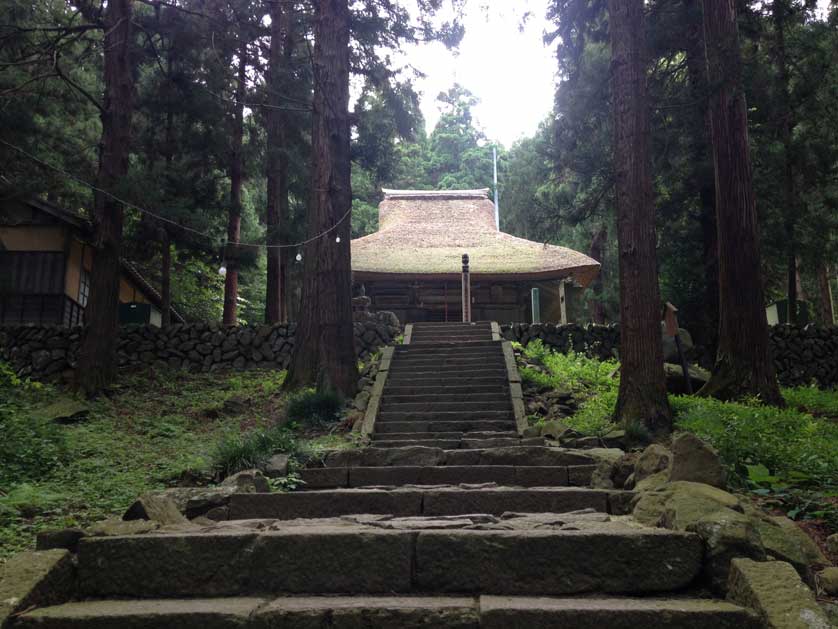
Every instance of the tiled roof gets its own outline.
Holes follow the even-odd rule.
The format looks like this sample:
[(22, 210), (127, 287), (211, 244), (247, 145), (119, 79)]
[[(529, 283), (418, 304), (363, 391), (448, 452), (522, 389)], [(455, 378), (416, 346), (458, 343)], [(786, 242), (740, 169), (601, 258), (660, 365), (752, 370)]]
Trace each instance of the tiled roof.
[(434, 276), (451, 278), (460, 275), (462, 254), (469, 254), (471, 273), (477, 277), (519, 280), (554, 279), (571, 276), (582, 286), (588, 285), (598, 273), (600, 265), (592, 258), (568, 248), (530, 241), (501, 232), (495, 227), (494, 206), (486, 189), (461, 191), (428, 191), (384, 190), (385, 197), (380, 206), (379, 232), (352, 241), (352, 267), (356, 280), (392, 277)]

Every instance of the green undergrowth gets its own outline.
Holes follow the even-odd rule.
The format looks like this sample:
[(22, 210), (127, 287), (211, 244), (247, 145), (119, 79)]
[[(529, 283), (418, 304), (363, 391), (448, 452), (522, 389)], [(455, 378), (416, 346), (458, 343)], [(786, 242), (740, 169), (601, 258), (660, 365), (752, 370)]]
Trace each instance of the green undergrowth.
[[(133, 374), (122, 373), (112, 391), (89, 403), (57, 387), (19, 381), (8, 368), (0, 364), (0, 560), (21, 549), (31, 547), (38, 530), (69, 526), (84, 526), (102, 518), (120, 515), (140, 493), (176, 484), (179, 478), (208, 477), (224, 444), (258, 438), (249, 435), (269, 434), (273, 449), (301, 445), (289, 429), (276, 428), (284, 421), (285, 401), (277, 392), (285, 374), (274, 371), (252, 371), (234, 374), (197, 374), (151, 370)], [(63, 407), (87, 410), (65, 424), (54, 421), (55, 409)]]
[[(812, 387), (782, 388), (788, 408), (780, 409), (761, 404), (757, 399), (729, 402), (690, 396), (669, 396), (676, 429), (694, 432), (715, 447), (729, 470), (732, 484), (765, 500), (770, 506), (784, 511), (794, 518), (809, 517), (823, 519), (832, 530), (838, 530), (838, 390)], [(619, 386), (618, 363), (612, 360), (603, 362), (575, 353), (564, 355), (547, 350), (538, 341), (524, 349), (525, 357), (543, 364), (549, 371), (548, 375), (526, 367), (521, 369), (523, 380), (539, 385), (572, 392), (580, 404), (579, 411), (562, 422), (586, 435), (601, 435), (616, 427), (612, 420)]]

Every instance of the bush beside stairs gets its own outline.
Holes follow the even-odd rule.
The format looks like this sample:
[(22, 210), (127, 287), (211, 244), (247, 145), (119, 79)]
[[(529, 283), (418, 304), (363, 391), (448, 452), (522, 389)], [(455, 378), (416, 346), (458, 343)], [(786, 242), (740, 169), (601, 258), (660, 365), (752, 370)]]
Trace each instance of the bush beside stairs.
[(234, 493), (222, 520), (173, 518), (166, 525), (144, 534), (81, 538), (74, 558), (55, 550), (53, 569), (72, 560), (74, 574), (47, 588), (52, 596), (35, 597), (9, 625), (17, 629), (75, 629), (380, 628), (503, 629), (574, 628), (745, 629), (765, 626), (751, 610), (710, 596), (699, 584), (705, 547), (697, 534), (643, 526), (628, 517), (634, 492), (591, 488), (591, 480), (601, 460), (598, 451), (549, 447), (542, 440), (521, 438), (513, 401), (514, 384), (501, 340), (494, 339), (491, 324), (416, 324), (408, 344), (395, 349), (367, 449), (330, 452), (321, 467), (304, 470), (305, 490), (285, 493)]

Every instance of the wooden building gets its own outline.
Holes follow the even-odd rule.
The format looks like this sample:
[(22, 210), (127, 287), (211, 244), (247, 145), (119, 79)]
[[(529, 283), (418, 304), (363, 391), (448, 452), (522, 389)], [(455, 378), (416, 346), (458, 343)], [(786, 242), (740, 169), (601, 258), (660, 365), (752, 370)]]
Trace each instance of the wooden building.
[[(95, 251), (91, 244), (92, 226), (84, 217), (41, 200), (30, 199), (0, 199), (0, 325), (15, 325), (25, 323), (65, 325), (81, 325), (90, 290), (90, 274), (95, 262)], [(122, 323), (145, 323), (160, 326), (162, 298), (150, 283), (127, 261), (122, 261), (119, 293), (120, 303), (120, 319)], [(183, 318), (172, 309), (172, 321), (182, 322)]]
[[(428, 191), (384, 190), (384, 199), (380, 206), (379, 232), (352, 241), (352, 265), (355, 290), (371, 297), (373, 309), (394, 311), (403, 322), (462, 321), (461, 274), (463, 253), (470, 257), (472, 320), (492, 320), (500, 322), (566, 321), (573, 319), (574, 299), (597, 275), (600, 265), (590, 257), (567, 248), (529, 241), (499, 231), (495, 224), (494, 205), (488, 195), (489, 189), (454, 191)], [(533, 312), (533, 289), (538, 289), (537, 312)]]

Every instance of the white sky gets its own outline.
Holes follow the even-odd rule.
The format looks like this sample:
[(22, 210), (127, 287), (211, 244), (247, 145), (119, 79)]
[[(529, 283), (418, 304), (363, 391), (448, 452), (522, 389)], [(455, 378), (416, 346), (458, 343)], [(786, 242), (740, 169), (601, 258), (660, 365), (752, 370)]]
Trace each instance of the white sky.
[[(464, 18), (465, 36), (458, 51), (451, 52), (438, 43), (406, 47), (404, 60), (426, 75), (414, 83), (422, 98), (421, 108), (426, 119), (428, 131), (432, 130), (439, 117), (436, 96), (458, 82), (477, 96), (481, 102), (474, 112), (478, 124), (490, 139), (499, 141), (507, 148), (520, 137), (533, 135), (539, 124), (551, 112), (554, 98), (557, 65), (554, 54), (555, 46), (548, 48), (543, 44), (543, 34), (550, 26), (545, 17), (548, 0), (467, 0)], [(818, 0), (819, 12), (823, 17), (828, 10), (829, 0)], [(529, 17), (522, 26), (522, 19), (528, 11)]]
[[(430, 133), (439, 117), (436, 96), (458, 82), (476, 95), (481, 101), (474, 111), (476, 120), (488, 137), (509, 147), (518, 137), (532, 135), (552, 108), (555, 86), (556, 63), (553, 51), (543, 45), (543, 33), (548, 24), (544, 18), (548, 0), (468, 0), (464, 17), (465, 36), (458, 50), (451, 52), (439, 43), (417, 45), (405, 48), (406, 61), (427, 76), (414, 82), (422, 98), (421, 107)], [(522, 20), (528, 9), (531, 13), (522, 30)]]

